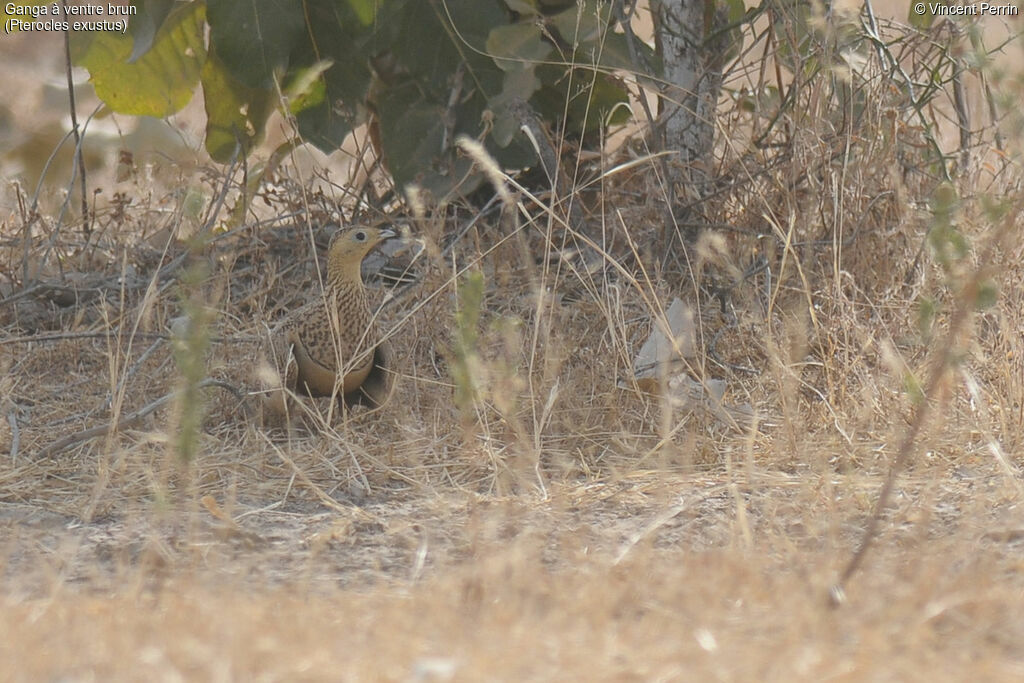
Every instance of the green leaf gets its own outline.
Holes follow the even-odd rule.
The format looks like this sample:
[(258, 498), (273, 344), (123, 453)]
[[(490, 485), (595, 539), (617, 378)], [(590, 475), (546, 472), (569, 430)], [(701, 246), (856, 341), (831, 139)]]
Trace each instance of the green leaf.
[(201, 75), (207, 119), (206, 136), (206, 148), (211, 157), (216, 161), (224, 163), (246, 156), (262, 137), (265, 124), (276, 99), (272, 90), (251, 88), (235, 79), (215, 53), (211, 51), (202, 69)]
[[(453, 118), (446, 114), (446, 107), (431, 102), (425, 98), (418, 83), (410, 80), (398, 86), (390, 88), (378, 95), (380, 137), (385, 163), (399, 189), (414, 183), (438, 199), (447, 197), (454, 193), (464, 195), (479, 187), (485, 177), (468, 157), (457, 155), (454, 149), (454, 138), (462, 131), (450, 128)], [(506, 150), (488, 149), (502, 164), (516, 164), (525, 151), (519, 146), (512, 145)], [(454, 120), (464, 122), (466, 130), (481, 131), (483, 126), (478, 113), (475, 119), (464, 110), (457, 110)]]
[(575, 5), (578, 0), (537, 0), (537, 3), (543, 14), (554, 14), (558, 12), (563, 11)]
[(626, 36), (622, 34), (609, 32), (602, 40), (581, 44), (576, 54), (575, 63), (583, 65), (596, 65), (603, 69), (622, 70), (632, 72), (643, 72), (647, 69), (645, 65), (654, 65), (657, 60), (654, 51), (642, 41), (634, 40), (634, 48), (637, 54), (636, 63), (631, 56)]
[[(416, 0), (402, 6), (403, 10), (397, 19), (398, 31), (393, 43), (393, 54), (398, 63), (409, 73), (418, 77), (423, 87), (435, 91), (439, 100), (446, 94), (453, 76), (464, 62), (470, 77), (463, 80), (468, 85), (473, 83), (479, 70), (488, 68), (497, 69), (487, 54), (487, 39), (495, 27), (507, 24), (507, 13), (496, 0), (453, 0), (443, 3), (438, 3)], [(484, 94), (494, 96), (500, 89), (500, 77), (495, 79), (493, 91)], [(424, 40), (424, 36), (431, 36), (430, 40)]]
[(289, 81), (284, 90), (284, 94), (288, 101), (288, 108), (291, 113), (296, 114), (308, 108), (322, 104), (326, 96), (326, 85), (323, 78), (323, 74), (334, 65), (332, 60), (322, 60), (309, 67), (297, 70)]
[(289, 54), (305, 37), (305, 23), (302, 0), (208, 0), (208, 22), (210, 26), (210, 43), (233, 78), (248, 87), (269, 89), (275, 86), (275, 75), (287, 69)]
[(581, 43), (599, 40), (608, 29), (611, 12), (611, 2), (595, 0), (582, 0), (576, 6), (554, 15), (548, 20), (550, 25), (554, 27), (565, 41), (574, 47)]
[(125, 114), (165, 117), (183, 108), (192, 98), (206, 54), (203, 38), (204, 3), (192, 2), (174, 9), (162, 24), (149, 50), (132, 64), (127, 61), (132, 53), (133, 37), (112, 32), (89, 32), (84, 50), (74, 61), (88, 70), (97, 95), (114, 111)]
[(492, 139), (502, 148), (507, 147), (519, 130), (520, 123), (514, 115), (509, 111), (509, 104), (517, 99), (527, 102), (541, 86), (540, 80), (536, 77), (535, 70), (529, 69), (510, 72), (505, 75), (503, 91), (499, 96), (491, 99), (489, 106), (494, 115), (494, 126), (491, 132)]
[[(541, 66), (537, 69), (544, 86), (534, 97), (533, 102), (541, 115), (548, 120), (559, 120), (564, 116), (567, 130), (583, 134), (597, 131), (607, 123), (618, 124), (628, 120), (630, 113), (628, 108), (618, 106), (628, 102), (628, 93), (617, 78), (585, 69), (576, 69), (572, 78), (558, 78), (559, 73), (564, 76), (564, 70), (556, 67)], [(605, 120), (610, 113), (611, 119)]]
[(502, 70), (508, 72), (526, 69), (547, 58), (553, 47), (544, 41), (539, 26), (531, 22), (519, 22), (496, 27), (490, 31), (486, 43), (487, 51)]
[[(291, 108), (296, 117), (300, 134), (308, 142), (327, 152), (336, 150), (355, 126), (365, 122), (370, 85), (373, 79), (368, 55), (378, 55), (382, 50), (375, 42), (379, 32), (387, 32), (393, 24), (385, 11), (394, 8), (392, 4), (381, 5), (378, 9), (375, 23), (368, 28), (361, 24), (346, 1), (329, 5), (318, 3), (309, 5), (309, 29), (312, 35), (310, 41), (303, 41), (292, 54), (293, 72), (289, 77), (295, 78), (299, 72), (298, 66), (329, 60), (334, 63), (321, 74), (317, 86), (300, 102), (294, 102)], [(322, 98), (319, 91), (323, 85)]]
[(149, 0), (145, 2), (133, 2), (132, 6), (136, 8), (137, 14), (131, 21), (129, 30), (133, 37), (133, 47), (128, 62), (133, 63), (146, 53), (152, 46), (158, 31), (173, 8), (174, 0)]
[[(501, 4), (492, 0), (451, 0), (437, 4), (416, 0), (401, 6), (405, 11), (396, 19), (397, 33), (394, 38), (394, 62), (377, 69), (375, 105), (380, 117), (380, 137), (386, 160), (397, 185), (416, 183), (439, 197), (453, 190), (463, 193), (480, 182), (480, 174), (472, 171), (473, 161), (455, 154), (452, 143), (460, 133), (480, 140), (488, 128), (484, 113), (500, 115), (495, 103), (504, 90), (507, 75), (486, 52), (488, 39), (495, 28), (508, 24), (508, 13)], [(536, 160), (524, 141), (508, 140), (509, 132), (504, 130), (503, 139), (483, 138), (489, 152), (504, 166), (520, 168)], [(424, 46), (423, 35), (437, 36), (436, 40)]]
[[(397, 186), (402, 187), (415, 181), (422, 185), (428, 172), (446, 172), (440, 163), (445, 135), (446, 118), (444, 107), (427, 100), (414, 82), (410, 80), (381, 92), (378, 97), (379, 120), (382, 144), (385, 160)], [(449, 141), (449, 148), (453, 141)]]
[(378, 0), (348, 0), (348, 4), (363, 26), (368, 26), (373, 23), (377, 13), (378, 4)]
[(509, 9), (520, 14), (527, 15), (536, 15), (540, 13), (536, 5), (536, 0), (503, 0)]

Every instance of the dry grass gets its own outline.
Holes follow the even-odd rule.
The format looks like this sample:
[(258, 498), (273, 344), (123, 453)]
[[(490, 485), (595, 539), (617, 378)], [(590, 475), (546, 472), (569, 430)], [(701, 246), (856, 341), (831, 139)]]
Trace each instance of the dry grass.
[[(91, 246), (84, 249), (76, 225), (10, 208), (2, 228), (0, 330), (0, 470), (0, 680), (122, 680), (553, 679), (843, 680), (1019, 679), (1024, 672), (1021, 445), (1024, 441), (1024, 290), (1021, 246), (1007, 240), (982, 264), (987, 243), (1019, 222), (1020, 200), (1009, 199), (1001, 215), (985, 209), (985, 197), (1016, 196), (1020, 167), (993, 160), (993, 129), (979, 121), (972, 165), (959, 176), (952, 221), (972, 248), (944, 266), (929, 253), (912, 268), (927, 231), (938, 227), (930, 140), (885, 78), (863, 81), (857, 127), (827, 107), (829, 80), (821, 74), (798, 91), (783, 147), (740, 145), (765, 123), (740, 106), (723, 112), (718, 177), (726, 181), (699, 209), (716, 228), (701, 232), (683, 260), (656, 250), (664, 213), (656, 165), (643, 163), (580, 191), (590, 241), (610, 266), (586, 271), (574, 258), (560, 258), (563, 212), (546, 210), (523, 195), (515, 222), (484, 220), (442, 255), (473, 210), (423, 216), (413, 231), (427, 245), (416, 292), (383, 309), (397, 351), (398, 393), (383, 412), (333, 416), (320, 428), (284, 436), (263, 431), (229, 393), (209, 387), (193, 459), (182, 458), (181, 426), (194, 406), (172, 401), (128, 426), (54, 448), (67, 435), (115, 422), (183, 385), (168, 332), (174, 319), (202, 305), (215, 314), (205, 373), (243, 387), (250, 385), (261, 327), (317, 284), (313, 230), (334, 206), (284, 171), (253, 205), (266, 213), (303, 215), (277, 224), (226, 221), (239, 196), (236, 177), (190, 175), (184, 185), (205, 198), (208, 214), (190, 214), (189, 194), (153, 188), (99, 208)], [(752, 405), (755, 424), (725, 425), (705, 411), (681, 411), (630, 387), (632, 358), (674, 296), (696, 309), (702, 348), (687, 370), (695, 377), (728, 381), (727, 401)], [(836, 609), (826, 597), (863, 534), (883, 479), (920, 403), (908, 389), (948, 349), (956, 361), (928, 402), (930, 414), (883, 518), (879, 540)], [(948, 327), (973, 273), (982, 266), (999, 287), (999, 299), (947, 342)], [(26, 269), (38, 283), (60, 283), (59, 271), (87, 282), (75, 293), (42, 288), (16, 299)], [(231, 228), (199, 248), (171, 238), (206, 221)], [(921, 299), (936, 301), (934, 331), (923, 335), (917, 325)], [(902, 60), (913, 73), (931, 42), (905, 44)], [(627, 145), (591, 174), (636, 156)], [(928, 109), (937, 120), (952, 100), (944, 93)], [(483, 283), (479, 308), (472, 303), (473, 282)], [(771, 270), (744, 275), (761, 258)]]

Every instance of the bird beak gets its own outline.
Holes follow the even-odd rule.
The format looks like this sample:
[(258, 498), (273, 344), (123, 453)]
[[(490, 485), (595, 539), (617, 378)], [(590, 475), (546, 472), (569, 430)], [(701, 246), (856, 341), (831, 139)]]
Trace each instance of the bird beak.
[(382, 229), (379, 233), (381, 240), (389, 239), (397, 236), (397, 232), (393, 230), (389, 229)]

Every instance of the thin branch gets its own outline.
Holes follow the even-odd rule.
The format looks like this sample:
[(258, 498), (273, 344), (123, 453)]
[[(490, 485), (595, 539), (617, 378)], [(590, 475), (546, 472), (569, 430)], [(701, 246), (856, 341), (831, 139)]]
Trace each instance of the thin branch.
[(83, 234), (86, 244), (88, 244), (91, 234), (87, 196), (87, 176), (78, 122), (70, 53), (70, 23), (68, 19), (67, 0), (62, 0), (63, 16), (65, 21), (64, 40), (65, 62), (69, 99), (69, 105), (73, 136), (75, 140), (77, 163), (79, 171)]
[[(165, 395), (157, 399), (138, 410), (124, 417), (116, 422), (98, 426), (75, 433), (57, 441), (43, 449), (37, 454), (37, 458), (51, 457), (71, 447), (107, 433), (117, 432), (138, 422), (143, 418), (184, 393), (183, 389)], [(241, 391), (229, 383), (212, 378), (207, 378), (198, 383), (197, 388), (215, 386), (231, 392), (240, 401), (244, 401), (244, 396)]]
[(933, 364), (926, 383), (922, 398), (894, 458), (858, 547), (842, 572), (838, 581), (829, 591), (829, 602), (835, 607), (845, 601), (845, 586), (863, 563), (868, 552), (878, 535), (881, 519), (890, 501), (898, 476), (905, 468), (918, 443), (918, 438), (934, 406), (928, 399), (938, 394), (942, 380), (954, 362), (957, 339), (969, 322), (983, 284), (989, 278), (990, 264), (995, 262), (994, 256), (1005, 235), (1012, 229), (1013, 221), (1005, 220), (992, 236), (978, 260), (981, 265), (974, 272), (963, 288), (957, 305), (952, 314), (946, 336), (938, 352), (938, 357)]
[[(87, 339), (104, 339), (117, 335), (117, 329), (103, 332), (80, 332), (33, 335), (0, 339), (0, 346), (18, 343), (49, 342), (53, 341)], [(172, 334), (135, 332), (131, 338), (143, 340), (169, 340), (174, 338)], [(209, 341), (218, 343), (242, 341), (247, 342), (258, 340), (256, 336), (245, 335), (234, 337), (211, 337)]]

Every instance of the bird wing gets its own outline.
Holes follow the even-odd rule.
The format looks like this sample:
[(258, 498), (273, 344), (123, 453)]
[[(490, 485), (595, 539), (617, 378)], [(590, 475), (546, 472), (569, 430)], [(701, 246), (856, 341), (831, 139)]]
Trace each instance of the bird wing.
[(384, 404), (390, 396), (394, 386), (394, 375), (388, 367), (390, 359), (390, 348), (386, 342), (382, 342), (374, 348), (372, 367), (360, 386), (360, 390), (346, 396), (346, 404), (350, 406), (360, 404), (374, 409)]
[(293, 329), (288, 332), (288, 342), (294, 361), (288, 369), (294, 368), (295, 381), (294, 387), (315, 396), (330, 396), (334, 391), (337, 375), (334, 369), (329, 367), (313, 355), (298, 332)]

